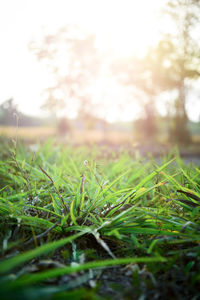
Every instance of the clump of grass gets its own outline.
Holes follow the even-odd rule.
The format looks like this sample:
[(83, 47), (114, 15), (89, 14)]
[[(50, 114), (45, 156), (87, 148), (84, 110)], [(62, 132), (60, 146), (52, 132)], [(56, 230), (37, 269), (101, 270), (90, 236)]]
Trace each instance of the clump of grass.
[[(129, 292), (134, 291), (133, 298), (137, 299), (140, 295), (144, 298), (156, 297), (166, 299), (170, 296), (180, 299), (190, 299), (199, 296), (198, 287), (200, 263), (199, 259), (200, 249), (200, 169), (192, 165), (186, 166), (179, 156), (175, 157), (173, 153), (166, 157), (158, 164), (154, 158), (148, 161), (140, 157), (134, 158), (125, 153), (101, 161), (102, 154), (101, 149), (90, 149), (86, 147), (55, 146), (51, 140), (44, 145), (39, 147), (35, 153), (27, 146), (19, 144), (12, 148), (4, 146), (1, 152), (0, 214), (1, 224), (1, 233), (0, 292), (4, 299), (12, 299), (18, 297), (22, 299), (37, 299), (41, 295), (46, 299), (67, 299), (73, 296), (77, 299), (95, 299), (106, 298), (103, 277), (106, 271), (111, 268), (111, 281), (118, 282), (112, 276), (113, 266), (119, 266), (125, 281), (129, 281)], [(122, 271), (128, 268), (129, 272)]]

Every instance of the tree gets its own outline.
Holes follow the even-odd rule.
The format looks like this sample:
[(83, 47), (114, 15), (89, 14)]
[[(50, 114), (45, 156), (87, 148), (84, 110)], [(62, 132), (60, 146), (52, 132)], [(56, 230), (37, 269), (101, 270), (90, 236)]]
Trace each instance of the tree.
[(46, 98), (43, 108), (48, 109), (53, 115), (66, 107), (70, 110), (72, 101), (79, 106), (79, 110), (83, 113), (87, 110), (88, 112), (88, 102), (90, 102), (90, 96), (89, 89), (95, 80), (99, 71), (100, 65), (98, 52), (95, 46), (95, 39), (94, 35), (90, 35), (81, 31), (78, 27), (72, 26), (68, 26), (58, 30), (55, 34), (49, 35), (44, 35), (40, 41), (31, 42), (30, 48), (36, 55), (39, 61), (43, 61), (47, 65), (49, 70), (53, 76), (54, 84), (45, 90)]
[(145, 57), (140, 59), (134, 56), (130, 58), (121, 60), (116, 63), (114, 61), (113, 70), (114, 74), (117, 74), (119, 81), (123, 84), (132, 87), (132, 92), (135, 97), (139, 102), (142, 109), (142, 114), (134, 122), (134, 127), (138, 133), (140, 131), (140, 138), (144, 141), (151, 142), (155, 137), (157, 132), (156, 115), (155, 99), (160, 90), (158, 85), (154, 81), (152, 70), (152, 64), (150, 61), (150, 52), (148, 52)]
[(17, 107), (12, 98), (9, 99), (3, 102), (0, 106), (0, 124), (5, 125), (15, 126), (17, 123), (16, 117), (19, 116), (20, 113), (18, 112)]
[(64, 118), (62, 118), (58, 121), (57, 128), (58, 134), (61, 136), (65, 136), (67, 132), (71, 131), (70, 130), (70, 127), (67, 119), (63, 117)]
[[(172, 121), (172, 127), (170, 130), (170, 138), (179, 142), (188, 142), (190, 138), (189, 132), (187, 128), (187, 124), (188, 118), (186, 108), (187, 95), (189, 88), (189, 83), (199, 78), (200, 72), (200, 45), (198, 35), (200, 23), (198, 18), (200, 11), (200, 2), (193, 0), (171, 0), (167, 5), (164, 14), (173, 21), (173, 31), (162, 33), (162, 37), (157, 45), (148, 49), (146, 55), (140, 59), (135, 57), (119, 64), (117, 69), (119, 75), (124, 83), (135, 87), (142, 95), (141, 99), (146, 97), (147, 101), (142, 103), (147, 116), (142, 119), (146, 124), (155, 129), (155, 119), (152, 113), (150, 118), (145, 107), (152, 106), (150, 112), (155, 112), (155, 100), (163, 91), (176, 91), (177, 97), (174, 102), (170, 100), (173, 112), (171, 117)], [(145, 134), (148, 135), (148, 129)]]
[(188, 142), (190, 138), (189, 132), (187, 128), (188, 118), (186, 108), (187, 95), (189, 90), (189, 83), (200, 77), (200, 58), (199, 54), (200, 48), (199, 38), (197, 34), (199, 30), (200, 22), (199, 23), (200, 2), (193, 0), (170, 0), (166, 6), (165, 13), (174, 24), (174, 30), (164, 35), (158, 46), (154, 51), (158, 60), (157, 64), (160, 70), (152, 70), (152, 76), (160, 86), (161, 90), (177, 90), (177, 97), (174, 102), (173, 125), (170, 132), (170, 138), (179, 142)]

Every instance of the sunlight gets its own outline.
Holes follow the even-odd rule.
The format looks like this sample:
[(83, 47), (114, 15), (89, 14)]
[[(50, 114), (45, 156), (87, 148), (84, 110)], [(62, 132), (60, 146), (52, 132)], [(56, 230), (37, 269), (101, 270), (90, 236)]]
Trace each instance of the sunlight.
[[(125, 121), (127, 122), (132, 120), (137, 117), (140, 112), (140, 109), (138, 103), (133, 96), (132, 90), (128, 88), (118, 84), (113, 78), (108, 76), (104, 76), (99, 78), (91, 88), (92, 102), (99, 117), (105, 119), (110, 123), (118, 121)], [(124, 100), (127, 103), (124, 106)]]
[[(95, 18), (93, 26), (96, 30), (98, 43), (99, 48), (106, 47), (110, 47), (113, 52), (121, 56), (129, 56), (134, 54), (132, 53), (140, 54), (145, 51), (148, 46), (158, 41), (159, 31), (158, 33), (157, 15), (161, 6), (159, 1), (135, 1), (131, 0), (123, 1), (116, 1), (113, 0), (109, 1), (102, 1), (100, 6), (98, 8), (97, 18)], [(103, 16), (103, 22), (101, 21)]]
[[(28, 114), (42, 115), (44, 112), (39, 109), (44, 102), (44, 90), (52, 85), (53, 77), (45, 66), (36, 60), (33, 53), (28, 50), (28, 43), (33, 40), (38, 40), (45, 34), (56, 34), (59, 28), (74, 24), (89, 34), (95, 34), (96, 40), (96, 47), (102, 55), (102, 66), (111, 64), (113, 60), (117, 61), (122, 58), (128, 58), (134, 55), (141, 57), (148, 51), (148, 47), (159, 42), (161, 28), (166, 29), (170, 26), (165, 19), (159, 20), (159, 14), (166, 0), (155, 0), (151, 1), (147, 0), (77, 0), (42, 0), (44, 1), (36, 0), (8, 0), (0, 3), (0, 31), (1, 37), (0, 76), (2, 84), (0, 92), (0, 103), (11, 97), (14, 98), (20, 110)], [(97, 102), (101, 104), (101, 110), (107, 110), (106, 112), (102, 112), (107, 120), (125, 120), (133, 118), (137, 115), (136, 101), (132, 98), (132, 105), (136, 105), (130, 114), (130, 97), (127, 91), (127, 86), (122, 87), (114, 77), (108, 80), (106, 70), (100, 74), (92, 88), (93, 103)], [(55, 62), (59, 68), (59, 75), (64, 77), (68, 75), (68, 66), (70, 58), (66, 53), (66, 49), (59, 48), (60, 52)], [(189, 112), (191, 118), (197, 120), (196, 114), (196, 110), (192, 104)], [(116, 104), (118, 105), (123, 104), (123, 114), (121, 109), (110, 109)], [(170, 66), (168, 61), (165, 61), (166, 69)], [(64, 98), (68, 98), (67, 91)], [(73, 109), (73, 115), (77, 115)]]
[[(21, 110), (29, 114), (39, 113), (40, 106), (44, 99), (43, 90), (48, 87), (50, 80), (49, 75), (33, 58), (32, 53), (28, 52), (27, 44), (33, 39), (36, 39), (40, 37), (43, 31), (55, 33), (57, 29), (68, 24), (75, 24), (90, 33), (93, 32), (96, 36), (96, 45), (99, 50), (115, 56), (129, 56), (135, 53), (139, 55), (145, 51), (149, 44), (151, 44), (157, 39), (156, 20), (155, 15), (159, 10), (161, 5), (159, 0), (150, 1), (146, 0), (137, 1), (133, 0), (108, 0), (97, 1), (91, 0), (78, 0), (72, 1), (68, 0), (52, 1), (32, 1), (20, 0), (17, 5), (14, 0), (9, 0), (3, 4), (1, 3), (0, 23), (2, 29), (6, 26), (6, 32), (1, 29), (3, 39), (2, 44), (3, 46), (1, 50), (5, 53), (6, 60), (2, 57), (0, 58), (1, 66), (0, 75), (4, 80), (4, 84), (1, 90), (0, 95), (2, 101), (6, 98), (13, 96)], [(102, 106), (107, 107), (110, 102), (116, 103), (122, 101), (123, 104), (126, 100), (126, 96), (125, 89), (119, 92), (120, 89), (108, 82), (104, 93), (108, 95), (102, 98)], [(60, 75), (66, 75), (68, 71), (67, 68), (68, 63), (66, 55), (59, 55)], [(113, 111), (112, 116), (108, 119), (121, 119), (122, 115), (119, 110)], [(12, 21), (8, 24), (7, 19), (8, 14)], [(99, 90), (97, 87), (94, 97), (97, 97)], [(15, 45), (15, 50), (13, 53), (13, 42)], [(129, 108), (125, 116), (129, 115)], [(103, 80), (99, 77), (98, 82)], [(101, 84), (102, 89), (106, 87)], [(26, 81), (26, 85), (21, 83)], [(114, 96), (114, 100), (110, 100)]]

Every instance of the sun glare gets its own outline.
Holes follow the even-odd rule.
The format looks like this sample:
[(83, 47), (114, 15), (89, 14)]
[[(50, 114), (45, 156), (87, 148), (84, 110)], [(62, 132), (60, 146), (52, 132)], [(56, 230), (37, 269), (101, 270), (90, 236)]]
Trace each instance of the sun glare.
[[(151, 1), (147, 0), (72, 0), (65, 0), (53, 1), (45, 0), (41, 1), (37, 0), (19, 0), (17, 3), (13, 0), (9, 0), (0, 5), (0, 34), (2, 31), (2, 53), (7, 54), (6, 62), (2, 54), (0, 61), (2, 67), (0, 71), (0, 78), (4, 79), (3, 87), (0, 92), (0, 101), (13, 96), (19, 107), (23, 111), (30, 114), (38, 112), (44, 100), (44, 92), (52, 78), (39, 64), (33, 57), (33, 53), (28, 52), (28, 43), (33, 39), (37, 40), (41, 35), (43, 31), (51, 33), (55, 33), (59, 28), (72, 24), (76, 25), (86, 32), (95, 34), (96, 38), (96, 46), (103, 55), (102, 65), (106, 64), (106, 60), (113, 56), (115, 60), (121, 57), (128, 57), (132, 55), (142, 56), (147, 50), (149, 45), (153, 45), (159, 41), (159, 35), (158, 16), (164, 1), (156, 0)], [(126, 120), (131, 118), (130, 113), (130, 106), (126, 90), (126, 87), (122, 88), (116, 83), (116, 79), (108, 79), (105, 71), (96, 81), (96, 85), (92, 86), (93, 92), (93, 102), (97, 101), (101, 102), (101, 106), (107, 110), (104, 114), (109, 121), (113, 120), (122, 119)], [(66, 54), (58, 56), (59, 66), (62, 66), (59, 70), (61, 77), (68, 73), (67, 65), (68, 65)], [(125, 103), (123, 112), (119, 109), (109, 109), (116, 103)], [(134, 103), (135, 107), (131, 113), (133, 116), (137, 114), (137, 105)], [(8, 23), (8, 14), (11, 21)], [(3, 29), (3, 25), (6, 29), (6, 34)], [(99, 94), (103, 94), (100, 98), (99, 99)]]
[(126, 1), (113, 1), (107, 2), (110, 6), (102, 5), (102, 16), (107, 6), (107, 13), (106, 17), (103, 22), (103, 27), (100, 19), (96, 20), (98, 30), (97, 35), (108, 38), (106, 46), (110, 46), (113, 52), (117, 54), (122, 56), (126, 56), (133, 55), (133, 53), (140, 54), (145, 51), (147, 46), (154, 43), (158, 38), (158, 31), (156, 27), (156, 17), (157, 1), (132, 1), (130, 0)]
[(100, 1), (84, 1), (84, 12), (80, 17), (79, 21), (81, 25), (86, 26), (90, 31), (92, 30), (96, 33), (97, 39), (97, 44), (100, 49), (106, 48), (121, 56), (131, 56), (134, 52), (137, 54), (144, 52), (149, 45), (155, 43), (158, 39), (158, 32), (157, 17), (159, 13), (161, 5), (161, 2), (157, 0), (152, 1), (144, 0), (137, 1), (135, 0), (124, 0), (126, 1), (118, 0), (111, 0), (107, 1), (104, 0)]

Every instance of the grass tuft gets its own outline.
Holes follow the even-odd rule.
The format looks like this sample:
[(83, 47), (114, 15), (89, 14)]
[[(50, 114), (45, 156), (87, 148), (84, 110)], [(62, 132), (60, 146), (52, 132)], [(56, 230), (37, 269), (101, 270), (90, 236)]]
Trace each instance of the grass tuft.
[(45, 299), (60, 299), (61, 295), (67, 299), (77, 288), (76, 299), (101, 299), (102, 292), (111, 297), (105, 286), (104, 276), (110, 274), (107, 281), (118, 283), (116, 273), (121, 274), (120, 287), (129, 285), (129, 290), (135, 291), (135, 300), (139, 297), (148, 298), (159, 297), (165, 299), (169, 298), (169, 289), (172, 296), (180, 299), (199, 298), (198, 286), (200, 265), (200, 172), (199, 168), (192, 165), (185, 165), (177, 153), (177, 158), (171, 154), (158, 163), (154, 157), (153, 163), (140, 157), (136, 158), (128, 154), (112, 155), (102, 162), (103, 150), (84, 147), (56, 146), (50, 140), (33, 155), (32, 149), (18, 141), (11, 150), (3, 144), (1, 151), (0, 178), (0, 235), (1, 243), (0, 280), (0, 295), (5, 299), (13, 299), (15, 292), (19, 299), (36, 299), (40, 294)]

